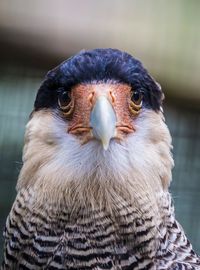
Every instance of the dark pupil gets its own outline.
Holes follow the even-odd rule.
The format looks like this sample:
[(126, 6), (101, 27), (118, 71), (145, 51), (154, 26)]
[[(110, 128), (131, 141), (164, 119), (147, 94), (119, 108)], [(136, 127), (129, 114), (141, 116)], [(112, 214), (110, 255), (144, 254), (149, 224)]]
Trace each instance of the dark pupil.
[(59, 98), (61, 105), (66, 105), (70, 100), (69, 95), (67, 91), (65, 91), (59, 94)]
[(139, 101), (140, 99), (140, 93), (137, 91), (133, 93), (132, 97), (133, 101)]

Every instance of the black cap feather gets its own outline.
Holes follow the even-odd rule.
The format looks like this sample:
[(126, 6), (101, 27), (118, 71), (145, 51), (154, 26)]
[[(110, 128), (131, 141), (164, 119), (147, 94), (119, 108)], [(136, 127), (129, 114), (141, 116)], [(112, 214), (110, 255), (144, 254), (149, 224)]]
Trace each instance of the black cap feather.
[(127, 53), (116, 49), (96, 49), (88, 51), (82, 51), (65, 61), (55, 68), (48, 72), (43, 82), (38, 91), (35, 103), (35, 111), (44, 108), (52, 108), (57, 106), (58, 92), (60, 88), (65, 89), (65, 91), (70, 90), (75, 85), (82, 83), (100, 83), (109, 81), (129, 84), (134, 90), (141, 91), (143, 94), (143, 103), (145, 107), (158, 111), (162, 103), (163, 94), (160, 87), (144, 68), (139, 60), (137, 60)]

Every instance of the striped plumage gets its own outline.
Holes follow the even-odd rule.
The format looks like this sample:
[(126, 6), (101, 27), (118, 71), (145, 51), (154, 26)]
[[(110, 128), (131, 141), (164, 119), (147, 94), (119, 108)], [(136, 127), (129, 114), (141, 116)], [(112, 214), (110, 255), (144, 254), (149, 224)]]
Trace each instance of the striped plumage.
[(84, 214), (81, 210), (74, 218), (70, 217), (70, 213), (66, 210), (58, 214), (54, 205), (52, 208), (52, 213), (47, 209), (37, 209), (37, 211), (33, 211), (32, 207), (34, 192), (29, 190), (23, 190), (17, 197), (16, 201), (6, 225), (5, 241), (6, 247), (5, 261), (2, 269), (78, 269), (82, 270), (91, 269), (177, 269), (197, 269), (200, 262), (192, 250), (191, 245), (185, 236), (180, 226), (175, 220), (169, 205), (170, 197), (167, 193), (166, 198), (167, 205), (163, 209), (167, 215), (166, 223), (159, 226), (159, 233), (157, 236), (157, 243), (155, 243), (154, 234), (150, 217), (143, 220), (136, 218), (137, 214), (130, 205), (124, 204), (120, 209), (117, 223), (104, 211), (88, 211)]
[[(173, 205), (168, 190), (173, 162), (170, 151), (171, 145), (171, 139), (160, 108), (162, 93), (160, 88), (153, 80), (139, 62), (127, 54), (116, 50), (107, 49), (81, 53), (65, 62), (48, 74), (39, 91), (35, 104), (35, 108), (26, 129), (23, 165), (19, 178), (17, 187), (18, 193), (6, 223), (3, 269), (68, 269), (72, 270), (111, 269), (122, 270), (143, 269), (167, 269), (171, 270), (182, 269), (200, 269), (200, 259), (194, 252), (181, 227), (175, 219)], [(92, 97), (96, 94), (105, 90), (111, 98), (112, 109), (107, 110), (112, 113), (113, 109), (116, 113), (116, 119), (123, 119), (126, 125), (121, 126), (109, 140), (108, 150), (104, 150), (99, 140), (94, 139), (96, 134), (91, 135), (83, 125), (77, 129), (78, 133), (69, 133), (77, 120), (80, 126), (80, 118), (86, 124), (88, 107), (83, 103), (79, 104), (80, 98), (86, 101), (87, 91), (93, 112), (98, 100), (93, 103)], [(62, 87), (66, 89), (71, 89), (75, 99), (73, 113), (70, 117), (60, 111), (57, 101)], [(143, 105), (134, 116), (124, 106), (121, 110), (120, 100), (126, 106), (132, 88), (137, 89), (142, 89), (143, 97)]]

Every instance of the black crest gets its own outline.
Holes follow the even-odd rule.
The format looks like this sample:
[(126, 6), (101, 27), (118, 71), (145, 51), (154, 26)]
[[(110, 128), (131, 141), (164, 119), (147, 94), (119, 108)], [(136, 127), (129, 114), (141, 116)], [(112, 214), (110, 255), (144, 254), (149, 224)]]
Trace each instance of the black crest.
[(82, 83), (102, 82), (113, 81), (113, 83), (125, 83), (131, 86), (135, 90), (143, 92), (143, 103), (145, 107), (155, 110), (159, 110), (162, 102), (163, 95), (160, 87), (149, 74), (139, 61), (134, 58), (129, 54), (116, 49), (94, 49), (96, 50), (82, 51), (65, 61), (55, 68), (48, 72), (38, 91), (35, 103), (35, 111), (43, 108), (56, 107), (59, 89), (63, 89), (66, 91), (70, 90), (72, 86)]

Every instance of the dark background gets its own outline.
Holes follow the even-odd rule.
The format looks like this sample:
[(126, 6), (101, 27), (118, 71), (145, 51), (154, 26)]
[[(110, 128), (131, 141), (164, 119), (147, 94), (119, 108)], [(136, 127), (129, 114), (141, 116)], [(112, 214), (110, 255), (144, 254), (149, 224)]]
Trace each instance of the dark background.
[(175, 166), (173, 173), (173, 181), (170, 189), (174, 199), (177, 218), (184, 228), (196, 251), (200, 253), (200, 74), (200, 32), (199, 28), (200, 18), (200, 1), (190, 0), (171, 1), (153, 0), (146, 1), (120, 0), (99, 1), (95, 0), (74, 1), (62, 0), (56, 1), (50, 0), (36, 1), (24, 0), (0, 0), (0, 236), (0, 255), (2, 250), (3, 240), (2, 233), (6, 218), (16, 195), (15, 188), (18, 174), (22, 164), (21, 159), (25, 126), (32, 108), (36, 92), (46, 72), (73, 54), (82, 49), (90, 49), (98, 47), (111, 47), (125, 50), (141, 60), (150, 72), (162, 86), (166, 97), (164, 109), (167, 123), (169, 127), (173, 138)]

